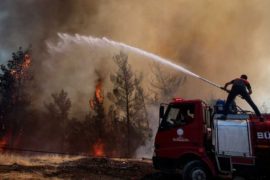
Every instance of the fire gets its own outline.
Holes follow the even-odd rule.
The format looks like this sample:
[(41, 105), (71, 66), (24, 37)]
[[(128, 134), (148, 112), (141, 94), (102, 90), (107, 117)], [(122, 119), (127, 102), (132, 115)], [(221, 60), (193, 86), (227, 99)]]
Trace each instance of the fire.
[(11, 70), (10, 74), (11, 72), (11, 75), (16, 76), (16, 70)]
[(23, 64), (22, 62), (21, 68), (22, 66), (20, 74), (22, 78), (27, 78), (28, 75), (27, 72), (31, 64), (31, 60), (30, 55), (26, 54), (25, 53)]
[(31, 63), (31, 59), (30, 56), (31, 55), (25, 54), (24, 59), (24, 63), (23, 61), (22, 67), (24, 70), (29, 68)]
[(102, 103), (104, 99), (104, 97), (102, 93), (102, 88), (101, 90), (102, 86), (102, 82), (103, 81), (99, 80), (96, 86), (95, 96), (96, 96), (98, 103)]
[(16, 78), (16, 79), (23, 78), (23, 77), (26, 78), (27, 76), (27, 71), (29, 68), (31, 64), (31, 59), (29, 54), (25, 54), (23, 61), (23, 62), (20, 69), (12, 69), (10, 73), (12, 73), (10, 74)]
[(95, 105), (98, 104), (102, 104), (104, 99), (103, 93), (102, 90), (102, 81), (103, 80), (99, 79), (96, 85), (95, 90), (94, 98), (89, 100), (89, 104), (92, 110), (93, 108), (94, 110)]
[(93, 155), (98, 157), (105, 156), (105, 151), (104, 150), (105, 144), (101, 141), (103, 140), (99, 139), (98, 140), (93, 146)]

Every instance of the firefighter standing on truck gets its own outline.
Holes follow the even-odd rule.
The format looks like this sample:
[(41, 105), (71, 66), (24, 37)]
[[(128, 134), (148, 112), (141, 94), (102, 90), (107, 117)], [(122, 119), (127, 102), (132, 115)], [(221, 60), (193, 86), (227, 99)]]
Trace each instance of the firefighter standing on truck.
[[(240, 78), (237, 78), (231, 81), (226, 83), (224, 87), (222, 87), (220, 88), (228, 92), (229, 92), (224, 108), (224, 115), (222, 118), (226, 119), (226, 117), (228, 113), (230, 104), (232, 103), (237, 95), (241, 95), (243, 99), (245, 99), (248, 104), (252, 107), (256, 114), (260, 119), (262, 122), (263, 118), (260, 112), (255, 104), (251, 98), (250, 95), (252, 92), (250, 84), (247, 80), (248, 79), (247, 75), (243, 74)], [(227, 90), (227, 86), (232, 84), (232, 87), (230, 91)]]

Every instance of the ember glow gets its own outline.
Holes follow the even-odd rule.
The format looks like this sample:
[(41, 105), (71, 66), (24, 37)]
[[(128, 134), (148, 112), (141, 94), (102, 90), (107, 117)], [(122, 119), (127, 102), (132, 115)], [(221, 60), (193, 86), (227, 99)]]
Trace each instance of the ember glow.
[(7, 139), (8, 138), (4, 137), (0, 140), (0, 153), (3, 153), (4, 151), (4, 147), (6, 147), (7, 143)]
[(31, 63), (31, 59), (29, 54), (25, 54), (23, 64), (22, 62), (21, 73), (20, 71), (21, 78), (28, 78), (28, 71), (30, 67)]
[(15, 76), (16, 74), (16, 70), (11, 70), (11, 72), (10, 72), (12, 76)]
[(11, 137), (11, 131), (9, 131), (1, 138), (0, 139), (0, 153), (3, 153), (9, 142), (9, 140)]
[(24, 61), (22, 65), (22, 69), (25, 70), (29, 68), (31, 63), (31, 60), (30, 55), (26, 54), (25, 53), (24, 60)]
[(31, 62), (31, 58), (29, 54), (25, 54), (23, 61), (23, 63), (22, 63), (20, 68), (12, 69), (10, 73), (11, 73), (11, 75), (15, 77), (17, 79), (23, 78), (27, 78), (28, 75), (27, 74), (28, 69), (30, 68)]
[(93, 153), (93, 155), (98, 157), (105, 156), (105, 150), (104, 152), (105, 146), (105, 145), (102, 141), (101, 139), (97, 139), (99, 140), (94, 144), (92, 149)]

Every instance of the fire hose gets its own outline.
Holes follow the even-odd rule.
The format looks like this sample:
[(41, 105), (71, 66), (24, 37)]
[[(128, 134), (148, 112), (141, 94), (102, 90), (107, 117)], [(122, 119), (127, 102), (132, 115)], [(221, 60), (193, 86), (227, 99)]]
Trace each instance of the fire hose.
[(199, 77), (199, 79), (205, 82), (218, 88), (224, 90), (222, 91), (227, 91), (225, 92), (230, 93), (230, 90), (225, 89), (225, 88), (217, 84), (202, 77)]
[[(228, 93), (232, 92), (231, 91), (227, 89), (224, 88), (224, 87), (217, 84), (204, 78), (200, 77), (199, 78), (199, 79), (207, 83), (220, 89)], [(244, 113), (249, 112), (251, 111), (246, 111), (241, 108), (240, 107), (236, 105), (236, 107), (242, 112), (246, 112)], [(237, 96), (240, 97), (243, 99), (245, 99), (240, 95)]]
[[(227, 89), (224, 88), (224, 87), (217, 84), (211, 81), (199, 76), (198, 78), (203, 81), (207, 83), (220, 89), (228, 93), (232, 92), (231, 91)], [(237, 96), (240, 97), (243, 99), (245, 99), (240, 95)]]

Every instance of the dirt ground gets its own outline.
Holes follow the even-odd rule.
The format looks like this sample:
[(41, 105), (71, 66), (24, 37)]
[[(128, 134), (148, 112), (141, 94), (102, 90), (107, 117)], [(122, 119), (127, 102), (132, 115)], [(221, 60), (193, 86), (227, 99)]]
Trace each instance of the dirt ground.
[(157, 171), (153, 169), (152, 165), (151, 160), (135, 159), (125, 159), (109, 158), (101, 157), (103, 158), (98, 158), (83, 156), (64, 156), (48, 155), (38, 156), (3, 154), (0, 157), (0, 179), (44, 179), (53, 179), (57, 180), (68, 179), (78, 179), (105, 180), (135, 180), (140, 179), (145, 180), (156, 179), (154, 180), (169, 179), (181, 179), (181, 176), (178, 174), (164, 174)]

